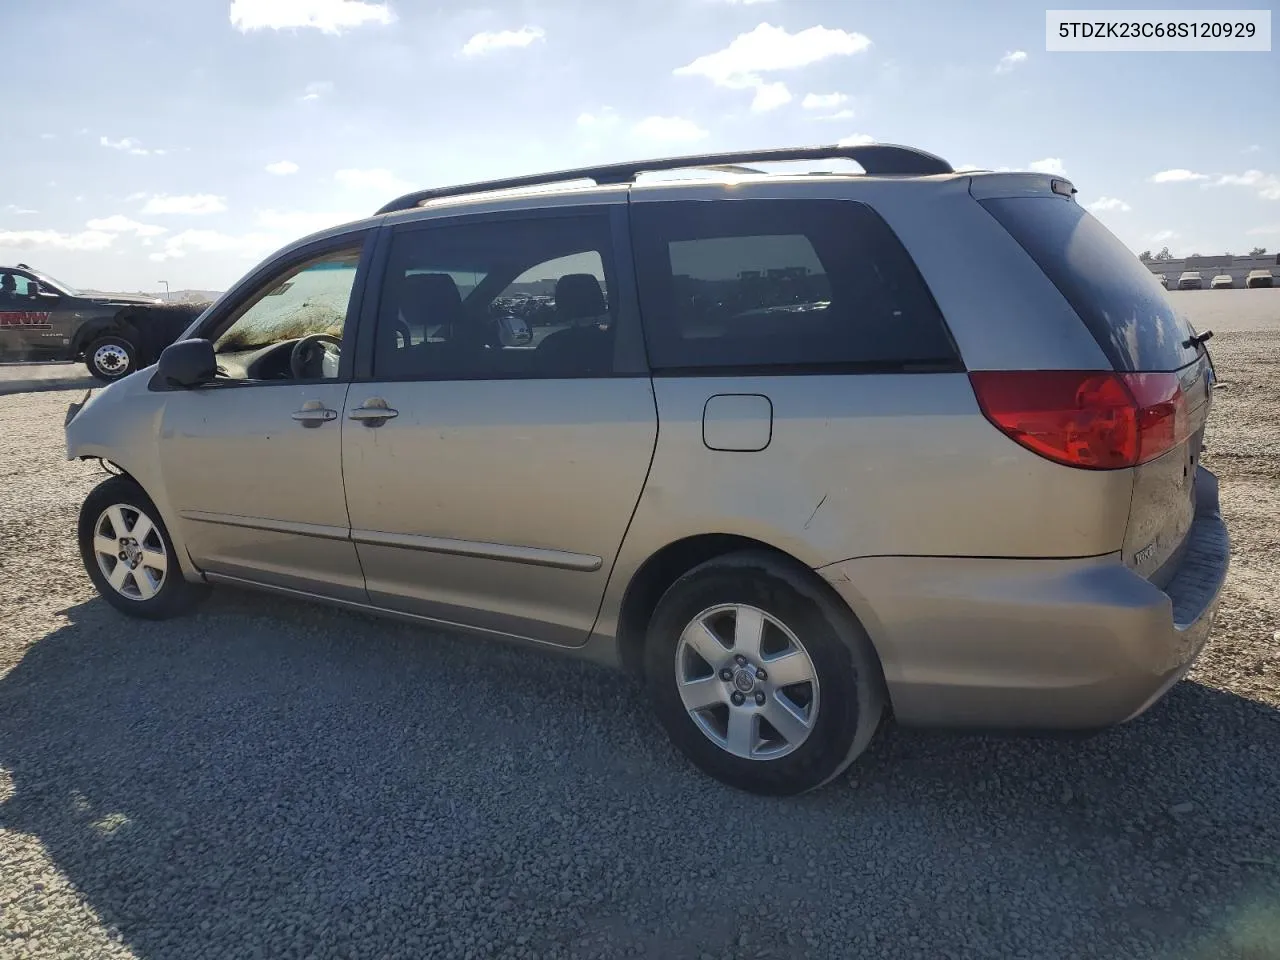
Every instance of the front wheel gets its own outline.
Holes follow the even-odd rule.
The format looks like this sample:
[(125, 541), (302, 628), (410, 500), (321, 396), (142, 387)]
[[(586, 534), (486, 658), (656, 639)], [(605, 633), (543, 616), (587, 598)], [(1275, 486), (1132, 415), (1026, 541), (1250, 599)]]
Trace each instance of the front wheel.
[(81, 508), (78, 527), (79, 547), (87, 573), (102, 597), (114, 607), (131, 616), (147, 619), (166, 619), (187, 612), (204, 597), (207, 587), (185, 580), (176, 557), (174, 546), (154, 504), (138, 484), (126, 477), (117, 476), (107, 480), (91, 491)]
[(137, 351), (133, 344), (122, 337), (115, 335), (109, 335), (96, 338), (85, 350), (86, 366), (90, 374), (102, 381), (109, 382), (120, 379), (136, 369)]
[(765, 552), (746, 551), (711, 560), (684, 575), (663, 596), (651, 621), (645, 652), (646, 681), (656, 714), (673, 742), (703, 771), (732, 786), (755, 793), (781, 795), (800, 793), (821, 786), (838, 775), (865, 749), (880, 723), (885, 701), (882, 673), (871, 643), (850, 613), (803, 567)]

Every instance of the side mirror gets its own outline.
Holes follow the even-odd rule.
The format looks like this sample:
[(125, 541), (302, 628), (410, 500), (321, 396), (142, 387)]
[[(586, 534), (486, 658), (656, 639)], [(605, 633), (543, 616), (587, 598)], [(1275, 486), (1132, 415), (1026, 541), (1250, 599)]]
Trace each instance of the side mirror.
[(502, 347), (520, 347), (529, 345), (533, 339), (532, 331), (525, 319), (514, 315), (504, 315), (496, 319), (499, 341)]
[(49, 288), (37, 281), (33, 281), (29, 292), (31, 295), (49, 299), (56, 299), (60, 296), (57, 291)]
[(157, 376), (161, 384), (182, 388), (192, 388), (214, 381), (217, 373), (217, 364), (213, 344), (208, 339), (192, 339), (174, 342), (163, 350), (158, 361)]

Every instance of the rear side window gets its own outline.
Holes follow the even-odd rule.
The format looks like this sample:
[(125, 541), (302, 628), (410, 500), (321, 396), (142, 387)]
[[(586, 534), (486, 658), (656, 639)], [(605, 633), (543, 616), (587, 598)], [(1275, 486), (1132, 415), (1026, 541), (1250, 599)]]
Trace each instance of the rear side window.
[(636, 202), (630, 206), (643, 319), (650, 363), (655, 370), (741, 369), (768, 372), (797, 367), (849, 367), (869, 371), (960, 369), (957, 354), (938, 309), (905, 249), (880, 217), (862, 203), (835, 200), (732, 200), (716, 201)]
[(1176, 311), (1154, 274), (1094, 217), (1076, 203), (1049, 197), (1019, 197), (982, 200), (983, 207), (1018, 241), (1081, 318), (1117, 371), (1159, 372), (1176, 370), (1197, 359), (1197, 348), (1183, 344), (1194, 334), (1187, 322)]

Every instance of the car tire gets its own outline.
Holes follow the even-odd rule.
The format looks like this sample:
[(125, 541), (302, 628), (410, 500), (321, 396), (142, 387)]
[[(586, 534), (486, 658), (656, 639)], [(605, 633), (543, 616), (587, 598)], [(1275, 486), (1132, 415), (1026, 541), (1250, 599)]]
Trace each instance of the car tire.
[(115, 608), (128, 615), (144, 619), (163, 620), (189, 612), (207, 593), (207, 585), (187, 581), (179, 564), (173, 543), (154, 503), (137, 483), (128, 477), (116, 476), (101, 483), (86, 497), (79, 515), (78, 542), (85, 569), (100, 595)]
[(869, 639), (847, 608), (810, 570), (788, 559), (762, 551), (744, 551), (713, 559), (691, 570), (674, 583), (660, 599), (649, 626), (645, 650), (645, 680), (653, 708), (672, 742), (701, 770), (724, 783), (749, 792), (770, 795), (793, 795), (819, 787), (841, 774), (869, 744), (881, 721), (886, 700), (882, 670)]
[(85, 351), (86, 366), (90, 374), (101, 381), (110, 382), (120, 379), (137, 369), (137, 350), (131, 342), (120, 336), (112, 334), (97, 338), (88, 345)]

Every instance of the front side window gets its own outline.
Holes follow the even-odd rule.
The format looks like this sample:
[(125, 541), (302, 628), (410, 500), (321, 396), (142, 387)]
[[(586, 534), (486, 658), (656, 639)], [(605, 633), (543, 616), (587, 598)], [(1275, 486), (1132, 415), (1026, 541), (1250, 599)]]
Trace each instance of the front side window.
[(291, 268), (267, 282), (238, 311), (232, 323), (213, 340), (220, 376), (232, 379), (267, 380), (312, 380), (336, 378), (353, 287), (361, 254), (359, 246), (328, 253)]
[(5, 272), (0, 275), (0, 299), (7, 299), (30, 298), (36, 296), (38, 289), (36, 283), (21, 273)]
[(671, 370), (854, 366), (867, 370), (948, 369), (957, 365), (956, 352), (937, 307), (906, 250), (879, 216), (863, 204), (833, 200), (736, 200), (725, 202), (655, 201), (632, 204), (632, 220), (646, 340), (653, 368)]
[(552, 378), (606, 376), (612, 372), (615, 309), (608, 296), (613, 263), (608, 213), (594, 213), (401, 228), (393, 238), (381, 299), (375, 342), (374, 376), (385, 379), (475, 379)]

